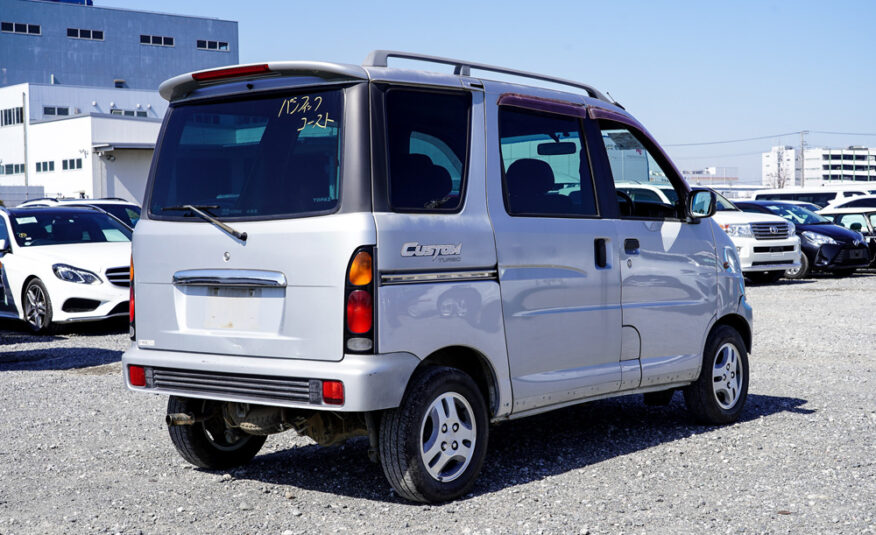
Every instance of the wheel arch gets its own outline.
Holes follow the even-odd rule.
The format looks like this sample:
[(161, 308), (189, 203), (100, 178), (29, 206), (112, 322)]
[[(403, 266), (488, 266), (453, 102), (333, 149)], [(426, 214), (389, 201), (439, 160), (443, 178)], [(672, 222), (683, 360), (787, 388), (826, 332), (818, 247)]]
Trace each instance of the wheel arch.
[(457, 369), (469, 375), (474, 381), (483, 395), (491, 418), (498, 413), (500, 403), (499, 388), (497, 376), (488, 358), (483, 354), (475, 349), (465, 346), (448, 346), (435, 351), (423, 360), (417, 367), (414, 373), (428, 366), (445, 366)]
[(728, 314), (718, 319), (710, 329), (709, 336), (719, 327), (725, 325), (730, 327), (737, 331), (742, 337), (745, 344), (746, 352), (751, 354), (752, 346), (752, 334), (750, 325), (745, 319), (745, 318), (737, 314)]

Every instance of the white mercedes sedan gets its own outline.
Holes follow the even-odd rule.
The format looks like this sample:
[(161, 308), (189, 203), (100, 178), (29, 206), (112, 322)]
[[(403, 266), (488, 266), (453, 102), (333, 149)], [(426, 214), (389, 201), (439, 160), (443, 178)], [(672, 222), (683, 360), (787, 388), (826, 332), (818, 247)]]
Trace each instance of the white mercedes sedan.
[(34, 332), (46, 332), (58, 323), (99, 320), (128, 314), (130, 280), (131, 230), (114, 218), (97, 209), (85, 207), (29, 207), (25, 208), (0, 208), (0, 317), (23, 319)]

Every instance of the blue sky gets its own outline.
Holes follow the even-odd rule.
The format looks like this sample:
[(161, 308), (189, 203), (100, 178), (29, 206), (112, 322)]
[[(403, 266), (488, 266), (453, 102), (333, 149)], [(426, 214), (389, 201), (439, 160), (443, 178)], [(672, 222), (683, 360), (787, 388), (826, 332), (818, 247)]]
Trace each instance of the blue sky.
[[(876, 72), (871, 61), (876, 51), (876, 1), (724, 1), (498, 2), (442, 0), (436, 2), (398, 1), (323, 1), (299, 2), (273, 0), (151, 0), (147, 3), (121, 0), (94, 0), (96, 5), (221, 18), (239, 21), (240, 62), (296, 59), (321, 60), (360, 64), (371, 49), (386, 48), (453, 57), (532, 71), (583, 81), (613, 95), (657, 137), (681, 169), (693, 169), (708, 166), (736, 166), (742, 180), (760, 182), (760, 153), (779, 143), (799, 146), (800, 135), (771, 136), (803, 130), (865, 134), (869, 135), (809, 134), (808, 146), (876, 145)], [(672, 145), (760, 137), (770, 138), (737, 143), (680, 147)]]

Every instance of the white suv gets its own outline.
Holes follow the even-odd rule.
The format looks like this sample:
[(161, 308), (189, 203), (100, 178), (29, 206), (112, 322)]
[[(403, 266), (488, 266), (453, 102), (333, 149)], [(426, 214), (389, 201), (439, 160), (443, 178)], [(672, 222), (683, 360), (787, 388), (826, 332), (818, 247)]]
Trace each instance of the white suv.
[(801, 264), (801, 249), (800, 240), (796, 233), (795, 224), (781, 217), (741, 211), (730, 201), (717, 193), (717, 206), (714, 219), (733, 241), (741, 263), (741, 269), (748, 278), (755, 282), (774, 282), (782, 277), (786, 270), (799, 268)]
[[(494, 66), (378, 50), (361, 66), (302, 61), (237, 66), (182, 75), (161, 84), (160, 93), (170, 101), (147, 185), (143, 216), (133, 235), (132, 343), (122, 359), (126, 385), (134, 392), (169, 395), (166, 423), (180, 456), (200, 467), (219, 469), (249, 462), (270, 434), (292, 429), (325, 445), (359, 434), (369, 436), (372, 455), (397, 493), (410, 500), (430, 502), (459, 498), (473, 487), (486, 455), (490, 424), (606, 397), (643, 393), (647, 402), (668, 404), (674, 390), (682, 390), (687, 407), (699, 421), (722, 425), (738, 419), (746, 399), (752, 317), (734, 244), (712, 219), (716, 198), (712, 191), (690, 189), (661, 147), (635, 118), (589, 85)], [(677, 202), (632, 200), (616, 184), (662, 179), (677, 197)], [(571, 88), (566, 92), (469, 76), (471, 68), (557, 82)], [(390, 56), (451, 65), (456, 75), (387, 68)]]

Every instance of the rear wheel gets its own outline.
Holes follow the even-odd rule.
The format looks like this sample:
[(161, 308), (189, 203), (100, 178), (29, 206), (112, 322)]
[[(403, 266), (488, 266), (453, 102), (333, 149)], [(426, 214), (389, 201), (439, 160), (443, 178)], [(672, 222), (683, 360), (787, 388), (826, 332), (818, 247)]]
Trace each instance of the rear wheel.
[(49, 332), (51, 328), (52, 314), (52, 304), (47, 289), (40, 279), (34, 278), (27, 284), (24, 294), (24, 310), (25, 320), (30, 328), (33, 332), (43, 334)]
[(807, 257), (804, 253), (801, 257), (801, 264), (799, 268), (791, 268), (785, 271), (784, 274), (785, 277), (791, 279), (800, 279), (804, 278), (808, 276), (810, 271), (810, 265)]
[(784, 271), (767, 271), (765, 272), (754, 272), (746, 273), (745, 277), (749, 278), (752, 282), (759, 283), (772, 283), (777, 281), (784, 275)]
[(191, 425), (172, 425), (168, 428), (173, 445), (184, 459), (196, 466), (208, 469), (224, 469), (242, 465), (250, 461), (262, 447), (267, 437), (258, 435), (250, 435), (239, 429), (228, 427), (223, 419), (219, 402), (170, 396), (168, 403), (167, 414), (184, 413), (197, 417), (206, 416), (206, 418)]
[(686, 407), (699, 421), (709, 424), (725, 424), (735, 421), (740, 415), (747, 397), (749, 368), (746, 348), (740, 334), (734, 329), (726, 325), (722, 325), (713, 330), (706, 343), (700, 376), (696, 382), (683, 389)]
[(392, 486), (399, 495), (409, 500), (421, 502), (441, 502), (459, 497), (471, 489), (480, 471), (486, 454), (488, 430), (488, 414), (483, 397), (472, 379), (466, 374), (456, 369), (436, 366), (424, 369), (413, 378), (400, 407), (384, 412), (380, 428), (380, 457), (384, 473)]

